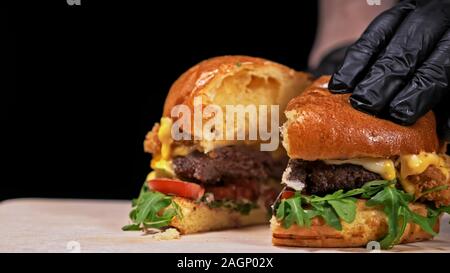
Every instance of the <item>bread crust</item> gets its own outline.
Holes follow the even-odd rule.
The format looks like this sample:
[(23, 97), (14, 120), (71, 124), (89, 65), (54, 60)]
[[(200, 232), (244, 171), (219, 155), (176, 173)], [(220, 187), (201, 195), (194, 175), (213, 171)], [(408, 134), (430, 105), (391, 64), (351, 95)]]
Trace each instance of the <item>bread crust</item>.
[(170, 224), (170, 226), (177, 228), (181, 234), (187, 234), (234, 228), (259, 224), (266, 224), (268, 221), (268, 212), (266, 208), (261, 205), (257, 208), (252, 209), (248, 215), (244, 215), (226, 208), (211, 208), (203, 203), (197, 203), (192, 200), (180, 197), (174, 197), (173, 201), (179, 205), (183, 216), (182, 218), (175, 217)]
[[(189, 69), (176, 80), (170, 89), (165, 102), (163, 113), (163, 117), (171, 117), (174, 121), (181, 117), (185, 119), (191, 117), (190, 130), (184, 127), (182, 129), (196, 143), (199, 150), (206, 152), (222, 146), (244, 144), (257, 144), (267, 140), (250, 140), (249, 129), (251, 127), (249, 115), (245, 117), (244, 140), (231, 139), (225, 135), (225, 129), (215, 132), (216, 136), (212, 141), (202, 136), (202, 131), (195, 127), (196, 120), (194, 117), (196, 112), (204, 110), (208, 105), (215, 109), (221, 108), (224, 118), (227, 114), (227, 106), (256, 106), (256, 110), (262, 105), (267, 105), (267, 109), (271, 109), (272, 105), (278, 105), (279, 122), (283, 123), (285, 119), (282, 113), (290, 99), (301, 93), (311, 82), (311, 74), (299, 72), (277, 63), (260, 58), (245, 56), (220, 56), (203, 61)], [(204, 125), (216, 115), (201, 115), (202, 122), (199, 126)], [(235, 122), (233, 135), (239, 131), (237, 122)], [(195, 98), (199, 104), (201, 98), (201, 104), (195, 105)], [(223, 123), (221, 127), (226, 128), (227, 124)], [(256, 118), (251, 121), (259, 120), (258, 113)], [(178, 105), (184, 105), (177, 109)]]
[[(311, 75), (307, 73), (298, 72), (286, 66), (264, 59), (255, 57), (236, 55), (231, 56), (221, 56), (208, 59), (203, 61), (192, 67), (180, 76), (171, 87), (165, 101), (163, 113), (163, 116), (170, 116), (171, 109), (176, 105), (183, 104), (193, 107), (193, 98), (200, 95), (206, 94), (216, 87), (219, 82), (227, 76), (234, 75), (240, 71), (247, 70), (255, 71), (261, 68), (266, 67), (278, 71), (280, 76), (284, 78), (279, 80), (286, 81), (296, 81), (295, 85), (301, 84), (304, 88), (311, 83)], [(300, 92), (302, 88), (297, 91)]]
[(323, 76), (317, 80), (300, 95), (291, 100), (284, 112), (288, 119), (282, 128), (283, 138), (283, 144), (291, 158), (298, 158), (306, 160), (341, 159), (365, 157), (379, 157), (386, 158), (406, 154), (417, 154), (421, 152), (437, 152), (439, 145), (438, 136), (437, 138), (435, 116), (431, 110), (411, 126), (402, 126), (385, 119), (381, 119), (354, 109), (349, 102), (349, 94), (331, 94), (327, 88), (330, 76)]
[[(358, 247), (365, 246), (371, 241), (377, 241), (383, 238), (386, 234), (388, 229), (387, 218), (383, 211), (378, 207), (368, 207), (364, 205), (366, 201), (361, 199), (357, 201), (357, 211), (355, 219), (352, 223), (341, 222), (343, 230), (339, 231), (329, 226), (319, 217), (313, 218), (312, 223), (310, 228), (293, 225), (290, 228), (286, 229), (273, 217), (271, 221), (272, 239), (272, 244), (280, 246), (313, 247), (333, 248), (348, 247)], [(433, 239), (432, 236), (424, 231), (416, 224), (409, 222), (400, 241), (401, 244)], [(413, 203), (409, 205), (412, 211), (426, 217), (427, 210), (424, 204)], [(439, 232), (439, 219), (433, 228), (435, 232)]]

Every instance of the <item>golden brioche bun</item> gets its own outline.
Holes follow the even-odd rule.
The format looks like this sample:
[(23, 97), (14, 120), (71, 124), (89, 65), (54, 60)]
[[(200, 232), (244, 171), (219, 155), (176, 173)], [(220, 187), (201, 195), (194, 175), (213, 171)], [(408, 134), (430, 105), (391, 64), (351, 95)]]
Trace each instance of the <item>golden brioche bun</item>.
[(177, 217), (172, 220), (170, 226), (177, 228), (181, 234), (186, 234), (226, 229), (259, 224), (264, 224), (268, 222), (268, 210), (263, 206), (252, 209), (248, 215), (243, 215), (238, 212), (222, 207), (218, 208), (211, 208), (203, 203), (197, 203), (192, 200), (180, 197), (174, 197), (173, 201), (179, 205), (183, 216), (181, 219)]
[[(357, 210), (355, 220), (351, 223), (341, 222), (343, 230), (339, 231), (325, 224), (322, 218), (314, 217), (310, 228), (293, 225), (290, 228), (286, 229), (273, 217), (271, 221), (272, 241), (273, 245), (286, 246), (309, 247), (358, 247), (365, 246), (371, 241), (377, 241), (381, 239), (386, 235), (388, 228), (386, 214), (378, 207), (369, 207), (365, 206), (365, 200), (357, 200)], [(413, 223), (409, 223), (406, 228), (404, 233), (401, 238), (400, 243), (408, 243), (432, 239), (433, 236), (424, 231), (417, 225)], [(427, 210), (425, 205), (416, 203), (408, 205), (412, 211), (426, 217)], [(435, 232), (439, 232), (439, 219), (433, 228)]]
[[(266, 105), (279, 105), (279, 111), (282, 112), (290, 99), (299, 94), (307, 86), (311, 83), (311, 76), (306, 73), (298, 72), (283, 65), (260, 58), (244, 56), (222, 56), (206, 60), (192, 67), (178, 78), (171, 87), (165, 102), (163, 116), (171, 116), (171, 111), (174, 106), (182, 104), (187, 106), (194, 111), (194, 97), (201, 97), (203, 107), (213, 104), (225, 109), (225, 105)], [(202, 144), (207, 151), (213, 149), (216, 141), (204, 141)], [(240, 141), (218, 141), (220, 145), (234, 145)], [(280, 119), (284, 120), (284, 116), (280, 113)]]
[(385, 158), (398, 155), (409, 154), (417, 154), (421, 152), (434, 152), (438, 150), (439, 143), (436, 131), (435, 115), (430, 111), (422, 117), (412, 126), (402, 126), (387, 120), (378, 118), (354, 109), (349, 102), (349, 94), (331, 94), (327, 88), (330, 76), (323, 76), (317, 80), (300, 95), (291, 100), (287, 106), (285, 114), (288, 119), (282, 127), (283, 145), (291, 158), (298, 158), (306, 160), (335, 159), (342, 159), (364, 157), (381, 157)]

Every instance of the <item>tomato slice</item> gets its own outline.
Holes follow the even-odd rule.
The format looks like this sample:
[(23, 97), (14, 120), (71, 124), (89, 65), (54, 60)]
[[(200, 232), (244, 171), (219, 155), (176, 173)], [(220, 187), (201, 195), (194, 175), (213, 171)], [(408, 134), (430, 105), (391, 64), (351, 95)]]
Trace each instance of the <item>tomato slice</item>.
[(204, 195), (205, 189), (201, 186), (197, 184), (183, 181), (179, 180), (164, 178), (159, 178), (147, 181), (149, 189), (160, 192), (166, 194), (170, 194), (181, 197), (192, 199), (198, 199)]
[(288, 191), (284, 191), (281, 196), (281, 199), (287, 199), (292, 197), (292, 195), (293, 197), (295, 193), (294, 191), (286, 190)]

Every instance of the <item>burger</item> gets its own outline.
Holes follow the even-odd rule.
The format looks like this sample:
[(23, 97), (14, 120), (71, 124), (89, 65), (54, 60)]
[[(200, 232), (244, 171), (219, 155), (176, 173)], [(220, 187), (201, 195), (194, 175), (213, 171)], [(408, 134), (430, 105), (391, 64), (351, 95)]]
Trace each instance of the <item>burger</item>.
[(430, 111), (411, 126), (404, 126), (355, 110), (349, 103), (349, 94), (331, 94), (327, 88), (330, 77), (324, 76), (317, 80), (301, 94), (290, 101), (285, 110), (286, 121), (283, 125), (281, 131), (283, 138), (282, 142), (290, 159), (282, 177), (284, 188), (274, 204), (271, 222), (272, 239), (273, 245), (307, 247), (360, 247), (376, 241), (383, 250), (390, 248), (397, 244), (429, 240), (439, 232), (439, 219), (442, 213), (450, 213), (450, 160), (444, 153), (443, 145), (438, 141), (434, 114)]
[[(148, 175), (138, 198), (132, 200), (131, 223), (122, 229), (127, 230), (136, 230), (172, 227), (185, 234), (267, 223), (270, 217), (270, 207), (281, 189), (279, 181), (288, 160), (285, 152), (281, 146), (271, 150), (260, 150), (261, 145), (271, 141), (266, 138), (251, 136), (250, 126), (243, 128), (237, 122), (227, 123), (226, 132), (234, 136), (241, 134), (242, 138), (224, 137), (225, 131), (217, 129), (225, 118), (225, 114), (205, 132), (214, 134), (218, 132), (220, 137), (204, 137), (200, 134), (211, 119), (219, 117), (218, 112), (210, 115), (205, 114), (207, 107), (226, 112), (228, 105), (255, 106), (255, 107), (273, 105), (279, 106), (273, 113), (277, 118), (279, 109), (284, 109), (290, 99), (299, 94), (310, 82), (310, 76), (305, 73), (297, 72), (285, 66), (264, 59), (244, 56), (224, 56), (206, 60), (191, 68), (177, 79), (170, 89), (165, 102), (162, 117), (159, 123), (155, 123), (152, 130), (145, 136), (144, 151), (151, 154), (151, 171)], [(260, 111), (254, 115), (244, 115), (245, 122), (260, 121)], [(275, 135), (279, 136), (279, 126), (266, 120), (266, 125), (275, 131)]]

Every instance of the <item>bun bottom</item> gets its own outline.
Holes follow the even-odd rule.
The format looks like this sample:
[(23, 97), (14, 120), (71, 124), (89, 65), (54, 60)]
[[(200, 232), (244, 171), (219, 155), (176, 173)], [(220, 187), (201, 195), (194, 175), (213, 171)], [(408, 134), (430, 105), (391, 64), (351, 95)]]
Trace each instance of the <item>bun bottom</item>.
[[(383, 238), (386, 234), (388, 230), (387, 218), (383, 211), (379, 208), (373, 207), (367, 207), (364, 200), (357, 200), (357, 211), (355, 219), (352, 223), (341, 222), (343, 230), (339, 231), (327, 225), (322, 218), (317, 217), (312, 220), (311, 227), (300, 227), (294, 224), (286, 230), (273, 216), (271, 220), (272, 240), (273, 245), (282, 246), (305, 247), (337, 248), (344, 247), (361, 247), (365, 246), (371, 241), (377, 241)], [(433, 238), (431, 235), (424, 231), (417, 225), (409, 222), (400, 240), (400, 244), (429, 240)], [(425, 216), (427, 212), (425, 205), (415, 203), (410, 205), (410, 209), (416, 213)], [(435, 232), (439, 232), (439, 219), (433, 229)]]
[(179, 197), (174, 197), (174, 201), (179, 205), (183, 215), (182, 219), (176, 218), (171, 222), (170, 226), (175, 227), (182, 234), (187, 234), (234, 228), (259, 224), (266, 224), (268, 221), (268, 211), (265, 207), (261, 205), (257, 208), (252, 209), (248, 215), (244, 215), (238, 212), (225, 208), (211, 208), (205, 204), (201, 203), (196, 203), (192, 200)]

